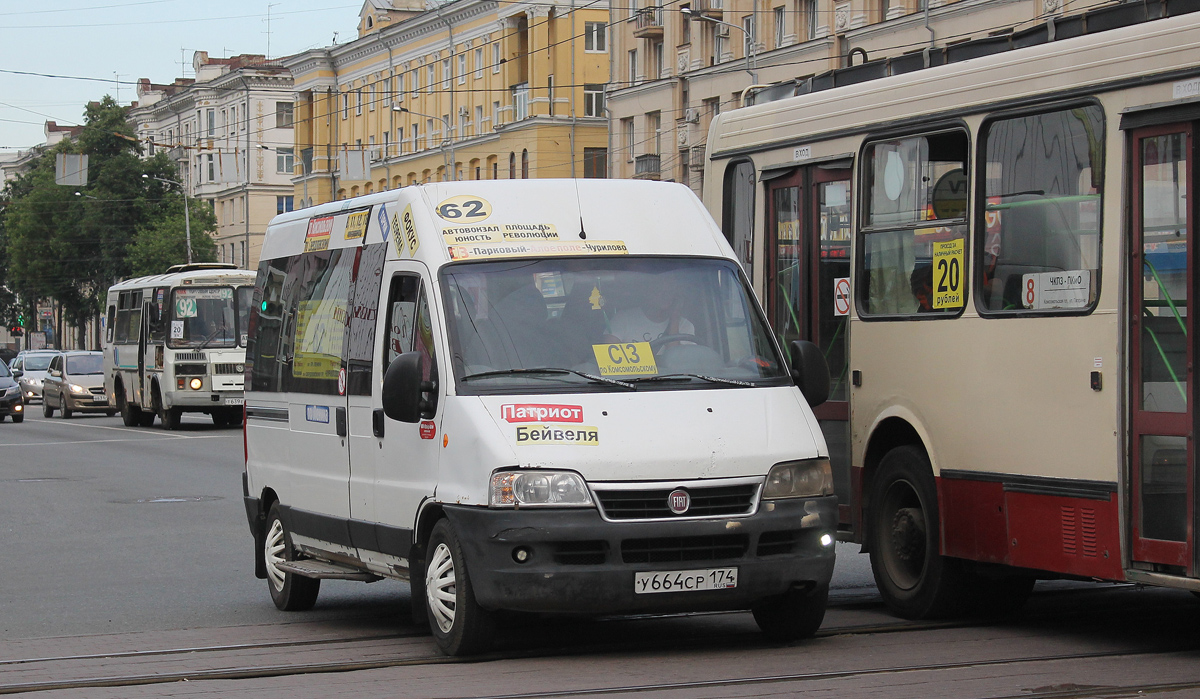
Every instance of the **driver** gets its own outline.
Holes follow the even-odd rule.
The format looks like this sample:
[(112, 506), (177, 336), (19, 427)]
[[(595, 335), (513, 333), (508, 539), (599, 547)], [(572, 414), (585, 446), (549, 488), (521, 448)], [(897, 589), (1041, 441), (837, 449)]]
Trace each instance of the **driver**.
[(650, 342), (664, 336), (675, 335), (695, 336), (695, 328), (692, 322), (681, 316), (678, 306), (679, 285), (667, 274), (657, 274), (649, 277), (643, 286), (639, 305), (619, 310), (609, 322), (609, 342)]

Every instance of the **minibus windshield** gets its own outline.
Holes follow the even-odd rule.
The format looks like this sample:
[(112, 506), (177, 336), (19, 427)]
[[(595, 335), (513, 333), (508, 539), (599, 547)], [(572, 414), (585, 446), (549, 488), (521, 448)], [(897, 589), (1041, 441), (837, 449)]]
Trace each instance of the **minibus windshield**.
[(602, 258), (559, 258), (462, 264), (445, 268), (442, 277), (456, 382), (460, 393), (662, 390), (689, 388), (728, 388), (787, 384), (787, 371), (735, 263), (721, 259), (610, 257)]
[(168, 339), (169, 346), (173, 348), (204, 348), (208, 347), (225, 348), (236, 346), (238, 341), (233, 287), (181, 287), (173, 290), (169, 316)]

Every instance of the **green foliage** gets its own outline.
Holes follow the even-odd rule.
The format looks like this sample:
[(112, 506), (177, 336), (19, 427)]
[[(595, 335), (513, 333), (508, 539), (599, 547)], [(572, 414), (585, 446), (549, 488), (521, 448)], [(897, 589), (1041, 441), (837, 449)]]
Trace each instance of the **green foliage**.
[[(187, 237), (181, 197), (174, 196), (168, 206), (169, 210), (139, 230), (134, 241), (129, 248), (129, 261), (132, 276), (160, 274), (172, 265), (187, 262)], [(192, 256), (192, 262), (216, 262), (216, 245), (212, 237), (203, 231), (215, 230), (215, 218), (210, 207), (197, 200), (189, 200)]]
[[(160, 273), (172, 264), (186, 261), (181, 188), (158, 180), (180, 180), (179, 173), (164, 152), (143, 160), (140, 146), (125, 118), (125, 109), (109, 97), (86, 107), (86, 126), (77, 139), (68, 139), (47, 150), (28, 172), (9, 183), (0, 195), (0, 266), (5, 270), (0, 275), (0, 315), (14, 315), (5, 305), (5, 292), (12, 297), (11, 305), (32, 309), (38, 298), (54, 298), (60, 303), (66, 320), (80, 328), (100, 313), (109, 285), (136, 274)], [(191, 206), (193, 261), (215, 260), (215, 246), (209, 234), (216, 226), (210, 207), (196, 204)], [(60, 186), (54, 183), (54, 165), (56, 153), (83, 153), (89, 155), (87, 187)]]

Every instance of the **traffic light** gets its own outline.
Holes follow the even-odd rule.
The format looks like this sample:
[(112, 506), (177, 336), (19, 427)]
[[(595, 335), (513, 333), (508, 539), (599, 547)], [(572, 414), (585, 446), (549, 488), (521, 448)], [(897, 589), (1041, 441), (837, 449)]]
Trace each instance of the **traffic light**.
[(15, 326), (9, 327), (10, 334), (15, 337), (19, 337), (23, 335), (23, 328), (19, 325)]

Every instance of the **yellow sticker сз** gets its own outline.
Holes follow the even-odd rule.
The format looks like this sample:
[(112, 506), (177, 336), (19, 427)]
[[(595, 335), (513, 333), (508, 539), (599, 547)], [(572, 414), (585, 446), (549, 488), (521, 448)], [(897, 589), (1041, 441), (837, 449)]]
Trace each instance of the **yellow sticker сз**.
[(634, 376), (653, 375), (658, 373), (654, 356), (649, 342), (631, 342), (629, 343), (595, 344), (592, 347), (602, 376)]

